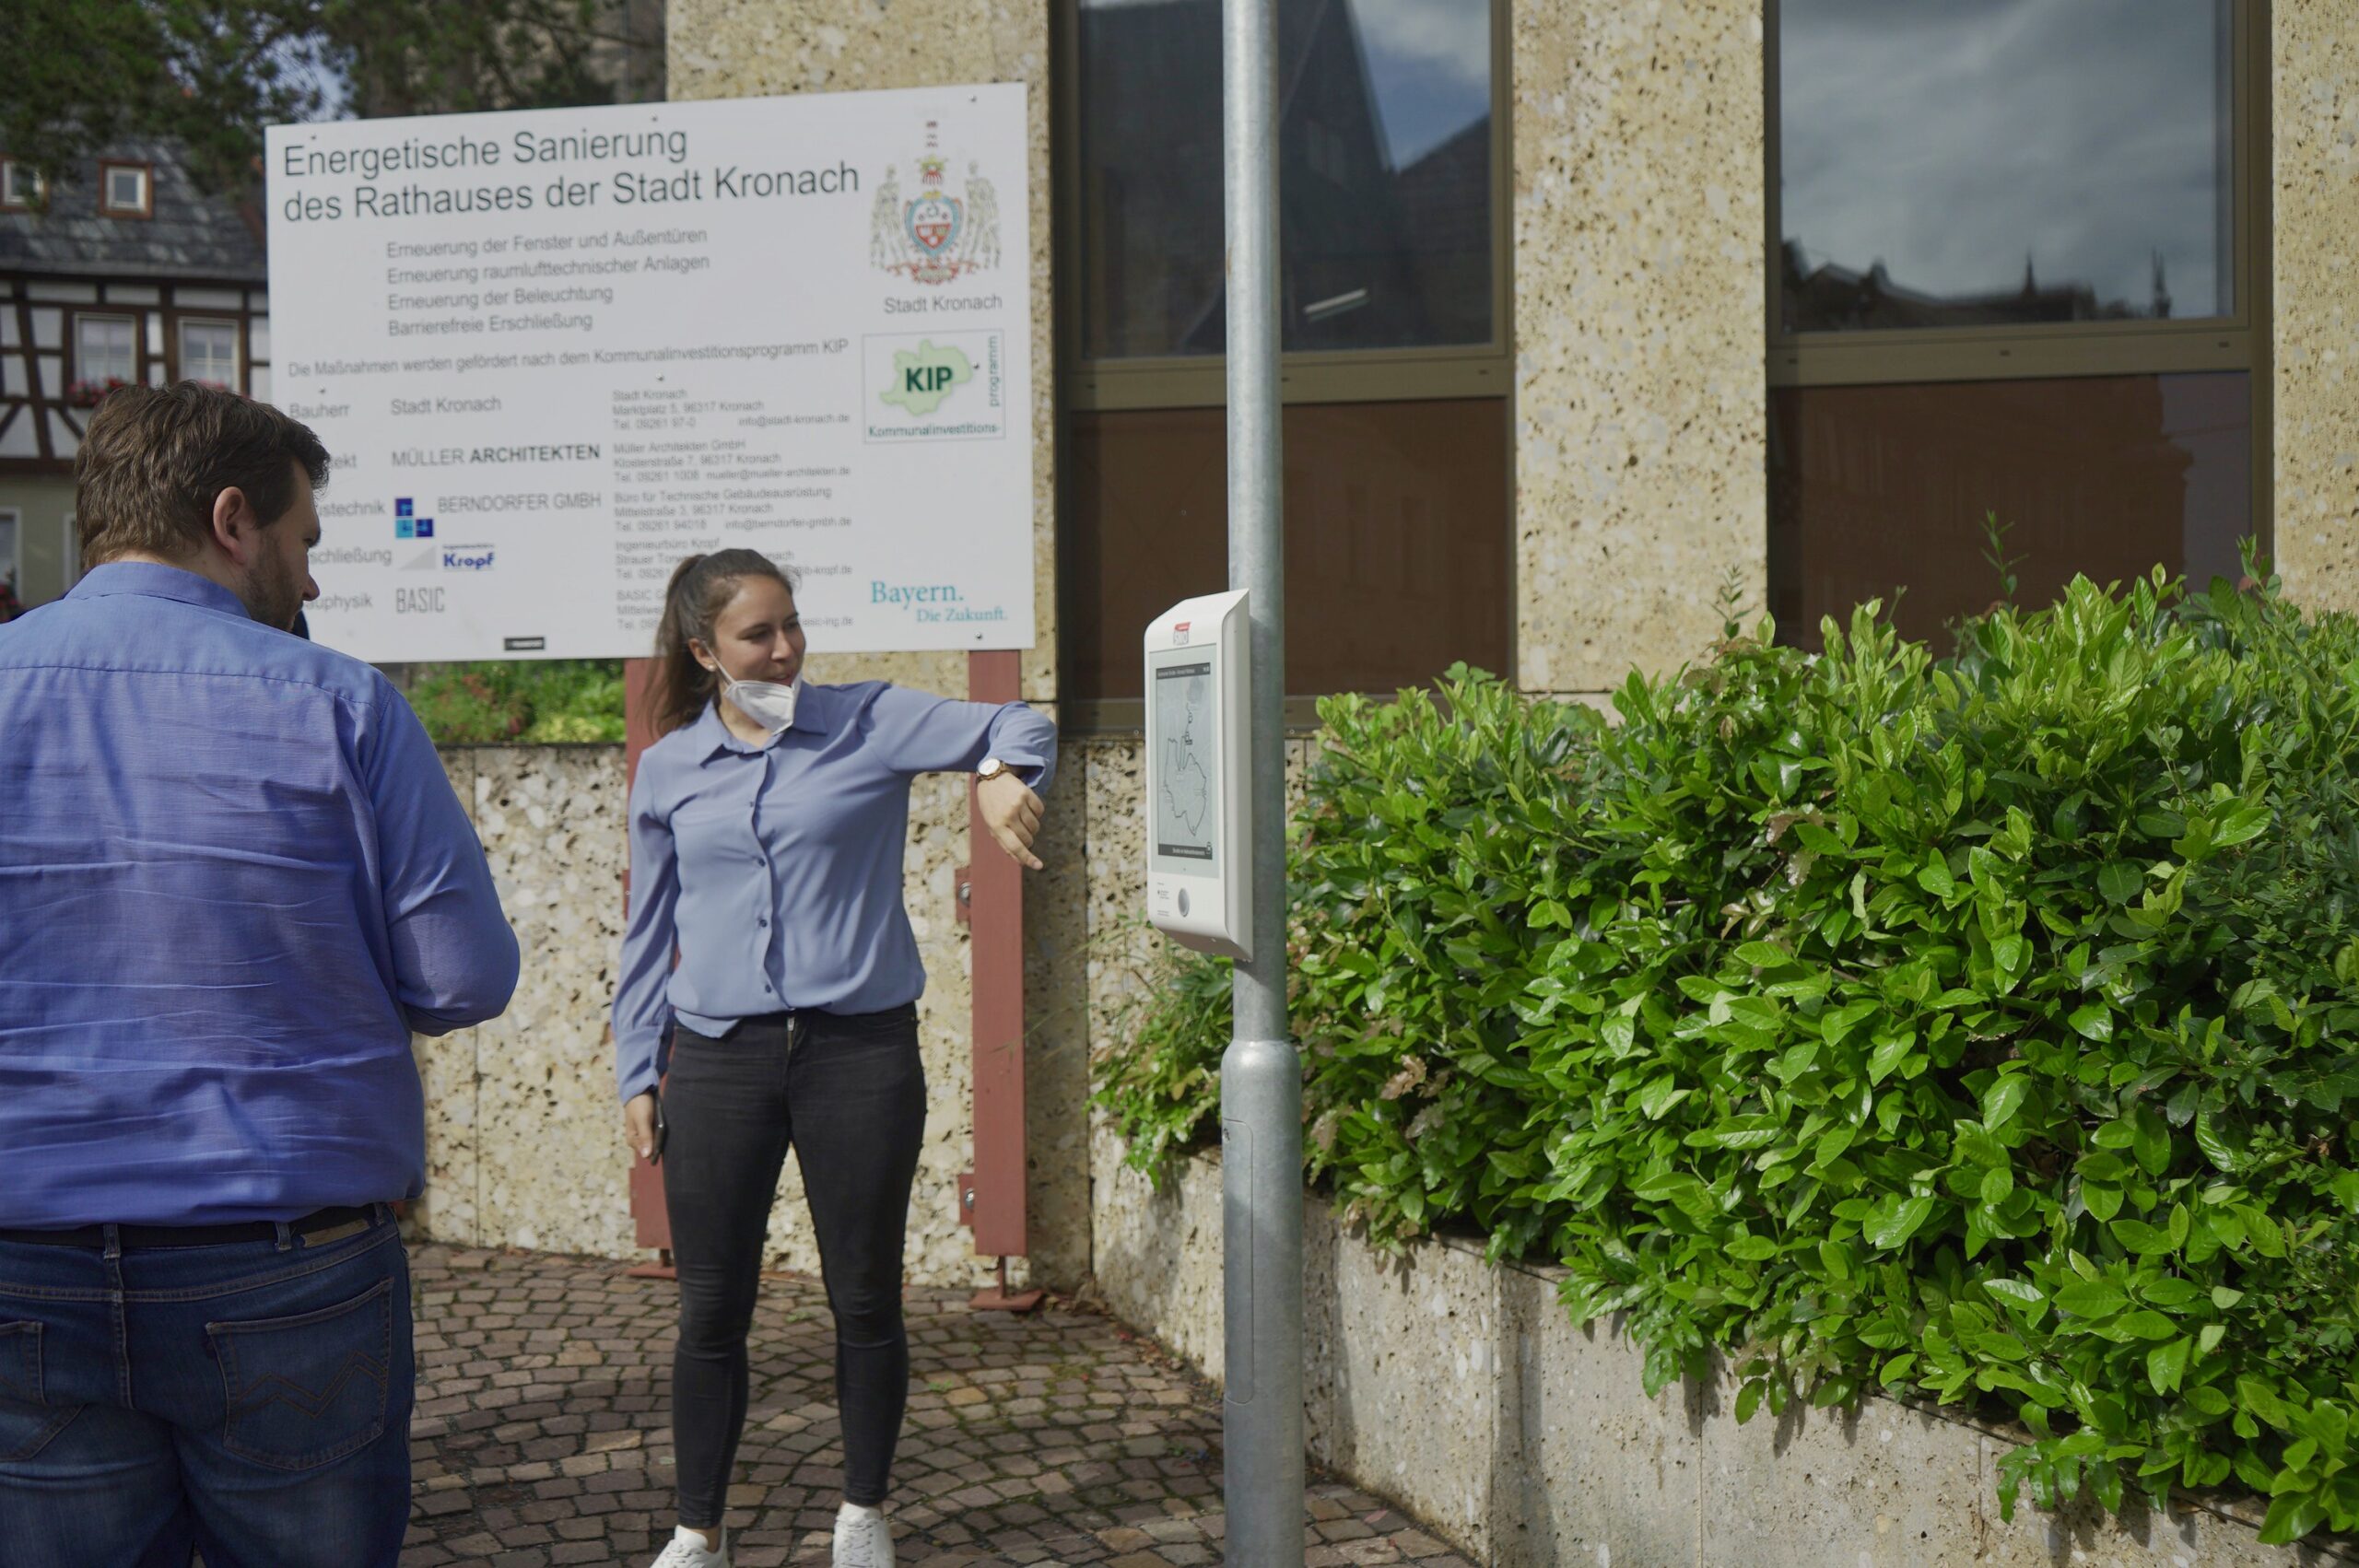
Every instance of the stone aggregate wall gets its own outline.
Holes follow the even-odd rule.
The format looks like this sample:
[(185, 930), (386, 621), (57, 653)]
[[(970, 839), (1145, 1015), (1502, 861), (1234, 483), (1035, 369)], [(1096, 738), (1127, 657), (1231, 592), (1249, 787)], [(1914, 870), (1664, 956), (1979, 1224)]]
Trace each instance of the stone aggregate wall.
[(1661, 672), (1699, 656), (1721, 627), (1720, 590), (1731, 584), (1750, 617), (1766, 606), (1763, 32), (1760, 0), (1623, 4), (1512, 0), (1511, 18), (1518, 683), (1527, 690), (1565, 694), (1614, 691), (1634, 666)]
[(2280, 0), (2272, 8), (2272, 312), (2276, 554), (2290, 595), (2305, 604), (2359, 611), (2359, 7), (2341, 0)]

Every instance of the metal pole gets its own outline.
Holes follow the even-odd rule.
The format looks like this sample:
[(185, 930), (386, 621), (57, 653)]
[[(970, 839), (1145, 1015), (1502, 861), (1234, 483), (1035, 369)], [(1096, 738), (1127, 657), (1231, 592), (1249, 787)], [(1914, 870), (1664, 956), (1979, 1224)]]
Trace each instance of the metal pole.
[(1301, 1078), (1287, 1016), (1283, 596), (1279, 367), (1277, 0), (1223, 0), (1226, 278), (1229, 586), (1250, 591), (1252, 958), (1235, 966), (1233, 1036), (1223, 1061), (1226, 1562), (1233, 1568), (1300, 1568), (1306, 1551), (1302, 1378), (1302, 1228)]

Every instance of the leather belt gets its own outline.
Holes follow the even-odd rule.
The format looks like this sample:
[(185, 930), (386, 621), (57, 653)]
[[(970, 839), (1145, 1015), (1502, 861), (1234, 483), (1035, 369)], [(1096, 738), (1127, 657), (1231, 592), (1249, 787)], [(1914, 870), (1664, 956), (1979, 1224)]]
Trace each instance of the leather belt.
[[(255, 1221), (201, 1226), (124, 1224), (114, 1226), (119, 1245), (123, 1248), (205, 1246), (276, 1240), (280, 1232), (277, 1222)], [(288, 1223), (288, 1228), (307, 1246), (323, 1245), (366, 1230), (381, 1216), (381, 1206), (344, 1206), (325, 1208)], [(104, 1249), (107, 1226), (93, 1224), (68, 1229), (0, 1229), (0, 1242)]]

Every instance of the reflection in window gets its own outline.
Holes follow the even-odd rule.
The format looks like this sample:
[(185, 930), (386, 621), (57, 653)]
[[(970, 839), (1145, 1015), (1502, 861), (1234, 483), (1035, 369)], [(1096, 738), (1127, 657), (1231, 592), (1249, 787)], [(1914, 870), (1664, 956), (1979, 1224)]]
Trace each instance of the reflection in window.
[(2231, 0), (1780, 0), (1778, 36), (1783, 323), (1787, 332), (2218, 317), (2234, 314)]
[[(1489, 0), (1279, 0), (1283, 345), (1289, 351), (1485, 345), (1493, 339), (1491, 215), (1491, 19)], [(1082, 310), (1081, 355), (1086, 359), (1222, 353), (1225, 344), (1220, 0), (1079, 0)]]
[(229, 322), (190, 321), (181, 323), (180, 375), (184, 379), (233, 389), (237, 386), (237, 323)]
[(111, 381), (131, 382), (135, 376), (135, 324), (131, 318), (84, 315), (76, 319), (76, 377), (97, 391)]

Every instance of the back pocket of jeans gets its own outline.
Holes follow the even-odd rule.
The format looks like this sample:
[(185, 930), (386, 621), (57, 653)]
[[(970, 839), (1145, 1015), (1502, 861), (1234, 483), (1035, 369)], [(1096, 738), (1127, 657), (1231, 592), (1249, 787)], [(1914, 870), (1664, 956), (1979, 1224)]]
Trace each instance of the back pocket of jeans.
[(290, 1470), (309, 1469), (340, 1458), (375, 1441), (384, 1432), (392, 1376), (393, 1279), (386, 1279), (350, 1301), (288, 1317), (206, 1325), (223, 1378), (227, 1405), (224, 1443), (230, 1451), (262, 1465)]
[(26, 1460), (37, 1455), (74, 1418), (76, 1408), (53, 1409), (43, 1404), (44, 1383), (41, 1352), (42, 1325), (35, 1321), (0, 1323), (0, 1463)]

